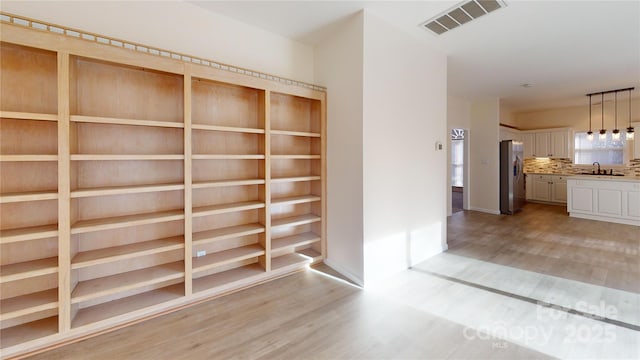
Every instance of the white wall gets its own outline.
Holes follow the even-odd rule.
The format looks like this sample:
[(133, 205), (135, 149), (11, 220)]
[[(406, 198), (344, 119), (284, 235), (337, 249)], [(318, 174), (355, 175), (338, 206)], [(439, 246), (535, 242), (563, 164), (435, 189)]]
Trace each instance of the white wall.
[(500, 214), (499, 201), (499, 119), (500, 115), (499, 100), (495, 98), (471, 103), (471, 122), (470, 153), (470, 175), (470, 209), (495, 214)]
[(313, 82), (313, 51), (311, 47), (255, 27), (209, 11), (195, 5), (181, 1), (1, 1), (0, 7), (2, 11), (69, 27), (169, 50), (183, 53), (300, 81)]
[[(461, 128), (466, 130), (470, 130), (471, 123), (470, 116), (471, 106), (470, 102), (460, 98), (449, 96), (447, 99), (447, 121), (448, 133), (450, 134), (452, 129), (457, 128)], [(446, 143), (447, 151), (447, 187), (451, 189), (451, 141), (449, 136)], [(452, 206), (451, 191), (447, 190), (447, 216), (452, 215)], [(469, 194), (469, 190), (467, 187), (463, 193), (466, 198)], [(463, 176), (468, 180), (468, 171), (466, 171)], [(470, 134), (468, 131), (465, 135), (468, 138)], [(466, 145), (469, 142), (465, 142)]]
[(365, 282), (369, 283), (403, 270), (414, 264), (442, 251), (446, 246), (446, 210), (447, 166), (445, 150), (436, 151), (435, 144), (439, 142), (446, 146), (448, 140), (446, 106), (446, 56), (427, 48), (423, 44), (372, 14), (365, 11), (364, 24), (364, 149), (363, 153), (364, 173), (364, 228)]
[(348, 20), (344, 25), (315, 48), (315, 75), (319, 84), (328, 87), (327, 131), (328, 197), (327, 201), (328, 211), (327, 231), (328, 251), (327, 264), (358, 283), (362, 285), (364, 281), (363, 226), (363, 136), (362, 132), (363, 120), (363, 12)]

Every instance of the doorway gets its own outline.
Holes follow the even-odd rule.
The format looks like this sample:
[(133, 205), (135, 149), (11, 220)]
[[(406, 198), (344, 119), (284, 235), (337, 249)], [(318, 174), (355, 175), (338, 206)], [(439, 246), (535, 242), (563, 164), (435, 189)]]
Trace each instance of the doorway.
[(463, 211), (465, 208), (464, 204), (465, 194), (465, 129), (455, 128), (451, 130), (451, 210), (452, 214), (458, 212)]

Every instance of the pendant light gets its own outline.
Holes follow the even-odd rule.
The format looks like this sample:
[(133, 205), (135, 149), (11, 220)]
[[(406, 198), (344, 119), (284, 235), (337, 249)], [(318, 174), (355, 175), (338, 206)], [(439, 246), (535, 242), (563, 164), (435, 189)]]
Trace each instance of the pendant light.
[(604, 128), (604, 93), (601, 93), (601, 128), (599, 132), (599, 140), (603, 140), (602, 141), (606, 140), (606, 131)]
[(629, 110), (628, 114), (629, 118), (629, 126), (626, 130), (626, 139), (629, 140), (633, 140), (634, 138), (634, 127), (632, 127), (631, 122), (631, 92), (632, 88), (630, 89), (628, 89), (629, 97)]
[(589, 130), (587, 133), (587, 139), (590, 141), (592, 141), (594, 137), (592, 130), (592, 124), (591, 126), (592, 120), (592, 96), (593, 95), (589, 94)]
[(615, 92), (614, 96), (615, 96), (614, 101), (615, 105), (614, 120), (615, 118), (614, 128), (612, 131), (612, 139), (615, 140), (619, 140), (620, 138), (620, 131), (617, 127), (617, 93), (619, 92)]

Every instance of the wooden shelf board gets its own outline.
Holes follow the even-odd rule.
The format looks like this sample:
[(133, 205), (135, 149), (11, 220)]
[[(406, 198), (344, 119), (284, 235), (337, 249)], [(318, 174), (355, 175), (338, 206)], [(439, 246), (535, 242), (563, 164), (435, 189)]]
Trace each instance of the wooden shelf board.
[(71, 198), (76, 198), (98, 196), (128, 194), (132, 194), (152, 192), (172, 191), (177, 190), (184, 190), (184, 183), (176, 183), (174, 184), (165, 184), (143, 185), (107, 187), (80, 189), (71, 191)]
[(192, 124), (192, 129), (199, 130), (219, 131), (228, 132), (250, 133), (261, 134), (265, 133), (264, 129), (251, 128), (239, 127), (232, 127), (212, 125), (196, 124)]
[(193, 160), (260, 160), (265, 159), (265, 155), (259, 154), (193, 154), (192, 157)]
[(72, 322), (72, 328), (75, 328), (91, 324), (100, 321), (110, 319), (117, 316), (127, 314), (135, 311), (154, 306), (170, 301), (178, 299), (184, 296), (184, 282), (139, 294), (93, 306), (79, 310)]
[(310, 160), (316, 159), (320, 159), (321, 157), (320, 155), (306, 154), (294, 155), (296, 154), (291, 154), (287, 155), (271, 155), (271, 159), (275, 160), (288, 159), (312, 159)]
[(311, 248), (308, 248), (298, 251), (299, 254), (306, 257), (310, 260), (314, 262), (319, 259), (320, 259), (321, 255), (320, 253), (315, 250)]
[(79, 253), (74, 256), (71, 262), (71, 268), (76, 269), (126, 259), (175, 250), (184, 248), (184, 237), (180, 236), (147, 241), (125, 245), (88, 251)]
[(282, 130), (272, 130), (269, 132), (273, 135), (287, 135), (292, 136), (311, 137), (321, 137), (321, 133), (307, 132), (290, 131)]
[(53, 200), (58, 198), (58, 194), (57, 190), (55, 191), (40, 191), (32, 192), (12, 193), (8, 193), (0, 195), (0, 203), (26, 202), (30, 201)]
[(311, 175), (307, 176), (287, 177), (285, 177), (272, 178), (271, 181), (273, 183), (294, 182), (307, 181), (313, 181), (320, 180), (322, 176)]
[(276, 257), (271, 259), (271, 267), (272, 271), (279, 270), (289, 267), (294, 268), (301, 267), (312, 262), (306, 257), (296, 253), (291, 253)]
[(56, 316), (47, 318), (23, 324), (7, 328), (1, 330), (2, 333), (1, 346), (4, 349), (20, 344), (52, 335), (56, 335), (58, 332), (58, 317)]
[(91, 123), (110, 124), (126, 125), (143, 126), (160, 127), (179, 128), (184, 128), (184, 124), (179, 122), (171, 122), (161, 121), (145, 120), (135, 119), (117, 118), (103, 117), (91, 116), (75, 115), (71, 115), (70, 120), (73, 122)]
[(305, 233), (299, 234), (271, 240), (271, 247), (272, 251), (281, 250), (281, 249), (290, 248), (307, 245), (317, 242), (321, 240), (320, 236), (312, 232), (307, 232)]
[(311, 214), (302, 215), (274, 220), (272, 220), (272, 227), (290, 226), (294, 226), (306, 224), (321, 221), (321, 217)]
[(58, 155), (40, 155), (34, 154), (32, 155), (0, 155), (0, 162), (41, 162), (58, 161)]
[(319, 201), (321, 200), (321, 196), (315, 195), (301, 195), (303, 196), (299, 196), (280, 198), (272, 199), (272, 205), (297, 204), (312, 202)]
[(254, 245), (249, 245), (218, 252), (209, 254), (201, 257), (194, 257), (192, 261), (193, 265), (193, 272), (198, 272), (208, 270), (212, 268), (243, 260), (265, 255), (265, 250), (259, 244), (252, 244)]
[(150, 224), (184, 219), (184, 210), (174, 210), (172, 211), (165, 211), (161, 212), (122, 216), (107, 218), (96, 219), (79, 221), (72, 225), (71, 234), (77, 234), (96, 231), (121, 228), (125, 227)]
[(33, 240), (54, 237), (58, 235), (58, 224), (52, 224), (50, 225), (36, 226), (32, 227), (4, 230), (0, 231), (0, 243), (4, 244), (16, 242)]
[(222, 187), (235, 186), (254, 185), (258, 185), (265, 184), (266, 181), (263, 179), (239, 179), (235, 180), (224, 180), (208, 181), (196, 182), (191, 185), (193, 189), (207, 188)]
[(206, 206), (194, 208), (192, 213), (193, 217), (199, 217), (218, 214), (241, 211), (263, 208), (265, 207), (265, 203), (258, 201), (248, 201), (244, 202), (240, 202), (218, 205)]
[(74, 304), (93, 299), (146, 286), (151, 285), (184, 277), (184, 263), (181, 261), (147, 268), (79, 282), (71, 294), (71, 303)]
[(17, 318), (23, 316), (46, 310), (57, 309), (58, 305), (58, 288), (51, 289), (6, 299), (0, 301), (0, 321)]
[(200, 245), (212, 242), (224, 240), (249, 235), (261, 233), (265, 232), (265, 228), (262, 224), (256, 223), (250, 224), (228, 227), (194, 233), (192, 237), (192, 242), (194, 246)]
[(15, 119), (27, 120), (50, 121), (54, 121), (54, 122), (58, 120), (57, 114), (36, 113), (22, 112), (0, 111), (0, 118)]
[(253, 264), (240, 267), (234, 269), (198, 278), (193, 280), (193, 292), (195, 293), (231, 284), (235, 282), (242, 281), (250, 282), (254, 278), (265, 274), (265, 270), (257, 264)]
[(17, 280), (25, 279), (33, 277), (57, 273), (58, 269), (58, 261), (57, 257), (46, 258), (7, 265), (0, 266), (0, 283), (4, 283)]
[(176, 154), (164, 154), (160, 155), (156, 154), (72, 154), (69, 158), (73, 161), (116, 161), (139, 160), (184, 160), (184, 155)]

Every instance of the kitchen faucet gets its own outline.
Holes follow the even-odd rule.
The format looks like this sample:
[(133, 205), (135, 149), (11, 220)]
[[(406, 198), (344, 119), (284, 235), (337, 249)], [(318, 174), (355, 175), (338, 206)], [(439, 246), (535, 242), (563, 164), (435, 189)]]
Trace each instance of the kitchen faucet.
[(599, 162), (595, 162), (591, 165), (595, 166), (597, 163), (597, 173), (595, 173), (599, 175), (601, 173), (600, 164)]

